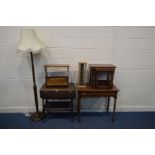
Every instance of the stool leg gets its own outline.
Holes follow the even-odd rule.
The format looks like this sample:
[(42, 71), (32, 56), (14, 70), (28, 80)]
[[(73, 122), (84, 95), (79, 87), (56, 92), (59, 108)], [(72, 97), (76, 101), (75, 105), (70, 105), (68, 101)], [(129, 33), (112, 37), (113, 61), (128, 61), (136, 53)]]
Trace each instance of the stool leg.
[(115, 118), (115, 114), (116, 104), (117, 96), (115, 96), (114, 99), (113, 111), (112, 122), (114, 122)]

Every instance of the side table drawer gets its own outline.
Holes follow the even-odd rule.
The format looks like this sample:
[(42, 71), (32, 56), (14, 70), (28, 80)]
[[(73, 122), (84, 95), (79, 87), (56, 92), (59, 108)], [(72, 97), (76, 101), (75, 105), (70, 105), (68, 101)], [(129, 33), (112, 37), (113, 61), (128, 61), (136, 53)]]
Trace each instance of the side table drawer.
[(40, 91), (40, 96), (41, 98), (52, 99), (68, 99), (73, 98), (75, 93), (73, 92), (69, 92), (65, 91), (67, 92), (61, 91)]
[(75, 87), (73, 83), (69, 83), (69, 86), (67, 87), (47, 87), (46, 84), (43, 84), (43, 85), (40, 90), (40, 96), (41, 98), (50, 99), (72, 99), (75, 95)]
[(110, 96), (114, 96), (118, 93), (114, 92), (77, 92), (79, 93), (79, 97), (80, 96), (86, 97), (84, 96), (88, 97), (86, 96), (91, 97), (95, 97), (96, 96), (97, 97), (104, 96), (102, 97), (107, 96), (105, 97)]

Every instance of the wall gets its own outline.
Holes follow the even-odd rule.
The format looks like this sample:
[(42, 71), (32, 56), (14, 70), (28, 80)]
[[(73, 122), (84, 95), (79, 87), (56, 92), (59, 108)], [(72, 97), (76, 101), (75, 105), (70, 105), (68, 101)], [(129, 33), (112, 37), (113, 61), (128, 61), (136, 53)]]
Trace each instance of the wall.
[[(77, 65), (79, 61), (84, 60), (90, 63), (111, 63), (117, 66), (114, 83), (118, 86), (120, 90), (117, 103), (117, 111), (155, 111), (155, 31), (155, 27), (35, 27), (39, 34), (46, 43), (49, 48), (40, 55), (36, 55), (35, 58), (36, 76), (38, 89), (44, 81), (44, 71), (42, 66), (46, 63), (63, 63), (71, 65), (71, 81), (74, 82), (77, 80)], [(20, 29), (23, 27), (0, 27), (0, 112), (25, 112), (32, 111), (34, 107), (34, 102), (32, 86), (32, 79), (30, 61), (29, 57), (25, 57), (15, 52), (20, 38)], [(93, 111), (104, 111), (105, 107), (105, 99), (101, 98), (97, 99), (84, 99), (82, 106), (84, 110)], [(41, 106), (41, 101), (39, 97), (39, 102)]]

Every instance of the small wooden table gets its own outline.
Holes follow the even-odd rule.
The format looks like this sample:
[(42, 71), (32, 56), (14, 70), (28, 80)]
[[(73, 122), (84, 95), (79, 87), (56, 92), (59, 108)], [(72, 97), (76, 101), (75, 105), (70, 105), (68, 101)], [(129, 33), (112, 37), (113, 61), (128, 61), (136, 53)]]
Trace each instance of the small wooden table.
[(81, 99), (84, 98), (89, 98), (94, 97), (92, 98), (101, 97), (108, 97), (108, 101), (106, 109), (107, 113), (109, 109), (110, 97), (113, 97), (114, 98), (113, 113), (112, 118), (112, 122), (114, 121), (115, 117), (116, 102), (117, 100), (117, 94), (119, 90), (114, 84), (113, 86), (110, 90), (109, 88), (107, 89), (108, 88), (100, 89), (92, 88), (91, 86), (87, 84), (86, 87), (78, 87), (77, 85), (78, 101), (77, 105), (78, 115), (79, 120), (80, 122), (80, 117), (81, 103)]
[(69, 83), (69, 86), (67, 87), (47, 87), (46, 84), (43, 84), (40, 90), (40, 97), (42, 98), (43, 108), (43, 112), (47, 111), (48, 112), (71, 112), (72, 118), (73, 120), (73, 99), (75, 95), (75, 85), (73, 83)]

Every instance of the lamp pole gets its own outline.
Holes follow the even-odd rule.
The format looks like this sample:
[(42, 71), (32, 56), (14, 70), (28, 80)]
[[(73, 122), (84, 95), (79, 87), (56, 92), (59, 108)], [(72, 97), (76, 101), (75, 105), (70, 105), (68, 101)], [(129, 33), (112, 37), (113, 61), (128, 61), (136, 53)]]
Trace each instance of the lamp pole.
[(30, 119), (31, 117), (31, 120), (35, 121), (39, 121), (43, 119), (44, 118), (44, 114), (41, 112), (39, 112), (38, 104), (38, 100), (37, 89), (35, 77), (35, 72), (34, 67), (33, 54), (34, 53), (30, 52), (31, 60), (32, 74), (33, 80), (33, 84), (34, 96), (35, 102), (36, 112), (32, 113), (31, 114)]

